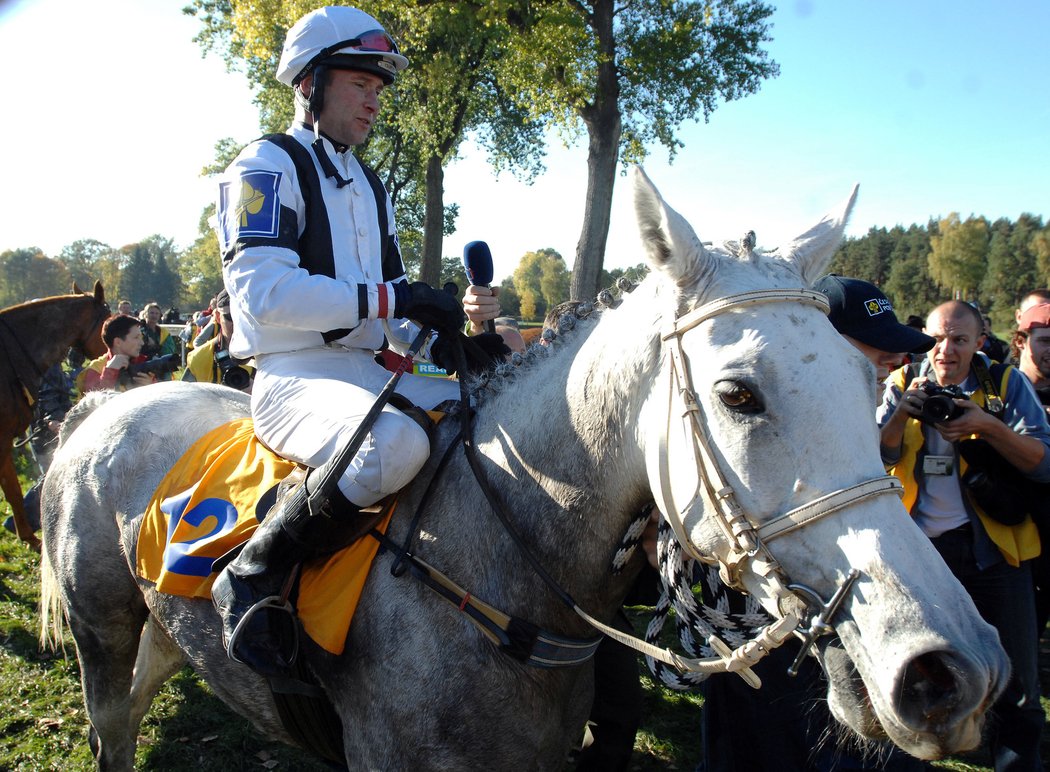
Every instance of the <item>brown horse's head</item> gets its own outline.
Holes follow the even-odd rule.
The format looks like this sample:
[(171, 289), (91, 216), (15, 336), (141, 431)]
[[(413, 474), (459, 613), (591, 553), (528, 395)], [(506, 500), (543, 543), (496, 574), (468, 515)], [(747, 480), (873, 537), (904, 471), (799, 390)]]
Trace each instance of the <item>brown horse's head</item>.
[(106, 319), (112, 314), (105, 299), (103, 286), (100, 281), (96, 280), (91, 294), (81, 291), (74, 281), (71, 294), (91, 298), (92, 304), (87, 307), (91, 311), (85, 316), (77, 336), (71, 345), (80, 350), (89, 358), (96, 358), (105, 353), (107, 349), (101, 335), (101, 328)]

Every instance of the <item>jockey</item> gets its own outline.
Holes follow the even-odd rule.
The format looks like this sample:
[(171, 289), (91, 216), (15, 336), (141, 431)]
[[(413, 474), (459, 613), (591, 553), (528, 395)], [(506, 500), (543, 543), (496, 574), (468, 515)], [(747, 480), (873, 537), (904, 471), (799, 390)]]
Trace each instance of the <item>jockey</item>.
[[(324, 7), (308, 13), (289, 29), (275, 76), (294, 91), (295, 121), (284, 135), (269, 135), (248, 145), (226, 171), (218, 195), (218, 235), (234, 324), (228, 352), (239, 359), (254, 358), (257, 367), (250, 406), (257, 436), (279, 455), (315, 469), (345, 448), (391, 374), (375, 362), (375, 352), (388, 345), (403, 350), (419, 331), (409, 318), (435, 330), (421, 355), (440, 360), (444, 340), (458, 334), (467, 318), (454, 296), (407, 279), (395, 231), (393, 205), (377, 175), (350, 152), (366, 140), (379, 113), (381, 93), (409, 63), (377, 20), (353, 7)], [(212, 593), (230, 655), (264, 674), (283, 674), (286, 665), (264, 613), (253, 614), (235, 639), (233, 633), (239, 621), (262, 599), (277, 594), (294, 564), (335, 551), (371, 527), (372, 517), (361, 512), (408, 484), (430, 455), (429, 435), (413, 419), (388, 404), (370, 430), (358, 454), (338, 482), (338, 493), (317, 514), (285, 509), (269, 514), (237, 557), (218, 576)], [(405, 374), (397, 390), (424, 409), (459, 396), (456, 382)], [(498, 303), (492, 297), (472, 300), (470, 321), (476, 324), (498, 316)], [(496, 334), (473, 338), (493, 357), (507, 351)], [(450, 361), (433, 361), (452, 373)]]

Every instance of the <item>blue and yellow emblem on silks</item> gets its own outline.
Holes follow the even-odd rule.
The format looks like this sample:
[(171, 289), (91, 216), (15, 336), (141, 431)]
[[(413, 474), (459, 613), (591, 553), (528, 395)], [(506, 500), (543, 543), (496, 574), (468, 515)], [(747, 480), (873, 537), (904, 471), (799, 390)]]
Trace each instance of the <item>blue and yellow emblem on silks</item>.
[(278, 235), (280, 206), (278, 191), (281, 173), (273, 171), (250, 171), (242, 174), (237, 181), (220, 183), (219, 220), (224, 248), (243, 238), (274, 238)]

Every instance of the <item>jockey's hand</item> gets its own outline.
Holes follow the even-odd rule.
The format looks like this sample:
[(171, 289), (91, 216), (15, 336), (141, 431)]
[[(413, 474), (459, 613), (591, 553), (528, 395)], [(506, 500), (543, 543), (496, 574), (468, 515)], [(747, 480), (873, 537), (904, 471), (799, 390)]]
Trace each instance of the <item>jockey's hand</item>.
[(499, 317), (501, 309), (498, 298), (499, 287), (489, 287), (469, 285), (464, 293), (463, 306), (471, 325), (471, 332), (479, 332), (482, 328), (484, 322)]
[(131, 380), (131, 386), (140, 386), (149, 385), (155, 383), (156, 379), (154, 375), (150, 373), (144, 373), (140, 372), (133, 376)]
[(422, 282), (414, 282), (410, 284), (400, 283), (394, 285), (396, 295), (394, 317), (399, 318), (408, 318), (420, 324), (442, 332), (457, 331), (462, 328), (466, 318), (462, 308), (454, 296), (441, 290), (437, 290)]

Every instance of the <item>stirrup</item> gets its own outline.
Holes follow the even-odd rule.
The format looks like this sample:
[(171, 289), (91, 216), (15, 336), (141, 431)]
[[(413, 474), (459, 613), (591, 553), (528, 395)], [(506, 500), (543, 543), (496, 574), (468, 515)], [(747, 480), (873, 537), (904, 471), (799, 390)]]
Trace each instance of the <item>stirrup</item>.
[[(236, 656), (235, 647), (250, 620), (259, 612), (271, 610), (286, 612), (292, 620), (291, 628), (292, 632), (292, 651), (287, 660), (289, 666), (297, 660), (299, 649), (299, 633), (298, 626), (293, 622), (296, 618), (296, 610), (286, 596), (274, 595), (259, 600), (244, 614), (235, 627), (226, 645), (226, 651), (229, 658), (234, 661), (254, 669), (253, 666)], [(274, 632), (272, 626), (266, 625), (267, 629), (272, 633)], [(280, 636), (274, 633), (275, 639), (280, 643)]]

